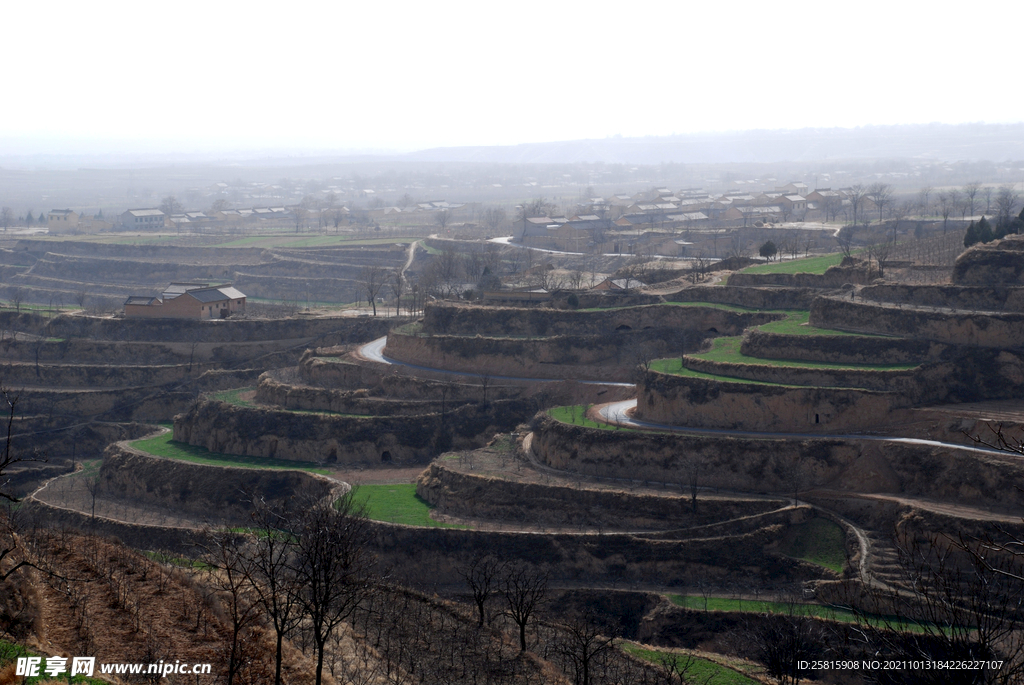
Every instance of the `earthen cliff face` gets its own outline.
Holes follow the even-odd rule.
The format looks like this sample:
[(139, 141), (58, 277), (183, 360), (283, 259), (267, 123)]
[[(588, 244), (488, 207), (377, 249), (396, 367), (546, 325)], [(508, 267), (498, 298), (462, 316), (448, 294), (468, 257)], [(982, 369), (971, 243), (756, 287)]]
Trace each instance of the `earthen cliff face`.
[(968, 286), (990, 286), (998, 284), (1024, 286), (1024, 236), (1012, 235), (1001, 240), (986, 244), (975, 245), (962, 254), (956, 261), (951, 279), (954, 284)]

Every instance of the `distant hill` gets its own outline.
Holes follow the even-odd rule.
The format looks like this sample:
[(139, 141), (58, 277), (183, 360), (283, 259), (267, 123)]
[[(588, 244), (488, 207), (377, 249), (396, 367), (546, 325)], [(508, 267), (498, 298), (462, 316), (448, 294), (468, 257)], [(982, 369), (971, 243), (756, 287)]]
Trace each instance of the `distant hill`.
[(637, 138), (620, 137), (501, 146), (455, 147), (427, 149), (399, 157), (410, 161), (503, 163), (517, 164), (597, 162), (633, 164), (686, 163), (766, 163), (849, 159), (914, 158), (951, 161), (1003, 161), (1024, 159), (1024, 123), (1011, 124), (992, 124), (871, 126), (849, 129), (840, 128), (785, 130), (763, 130)]

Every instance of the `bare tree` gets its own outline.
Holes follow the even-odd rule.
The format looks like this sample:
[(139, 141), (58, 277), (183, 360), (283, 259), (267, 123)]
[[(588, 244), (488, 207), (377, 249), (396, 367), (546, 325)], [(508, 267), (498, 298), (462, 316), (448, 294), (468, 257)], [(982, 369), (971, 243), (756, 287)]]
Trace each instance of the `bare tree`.
[(852, 249), (853, 241), (856, 230), (856, 224), (849, 226), (844, 226), (836, 235), (836, 241), (844, 257), (848, 258), (852, 256)]
[(1012, 186), (1004, 185), (999, 188), (995, 200), (996, 207), (997, 227), (1002, 228), (1009, 226), (1014, 217), (1013, 216), (1019, 200), (1019, 195), (1014, 191)]
[(19, 287), (14, 289), (11, 296), (11, 303), (15, 308), (17, 313), (20, 313), (20, 308), (24, 300), (24, 291)]
[(866, 194), (865, 190), (862, 185), (856, 184), (850, 188), (847, 194), (847, 198), (850, 202), (850, 206), (852, 211), (852, 224), (856, 227), (857, 221), (857, 214), (860, 207)]
[(883, 222), (884, 210), (892, 203), (893, 189), (890, 184), (879, 182), (872, 185), (867, 193), (875, 204), (879, 214), (879, 224)]
[(15, 216), (13, 210), (9, 207), (2, 207), (0, 210), (0, 225), (2, 225), (5, 231), (15, 222)]
[(791, 604), (790, 611), (783, 613), (770, 613), (749, 625), (745, 632), (745, 636), (753, 650), (755, 658), (764, 666), (767, 673), (781, 685), (796, 685), (805, 673), (804, 663), (812, 660), (822, 652), (822, 646), (828, 641), (823, 626), (815, 620), (802, 616), (796, 615), (795, 604)]
[(893, 222), (892, 243), (896, 242), (899, 223), (909, 215), (912, 209), (910, 201), (894, 201), (890, 212)]
[(573, 682), (578, 685), (591, 685), (594, 681), (593, 676), (598, 658), (605, 653), (615, 649), (614, 638), (605, 636), (589, 617), (583, 616), (559, 625), (555, 649), (571, 666), (573, 673)]
[(874, 259), (877, 266), (877, 273), (878, 277), (884, 277), (884, 272), (885, 264), (889, 257), (895, 243), (889, 242), (884, 242), (873, 245), (868, 248), (868, 256), (869, 260)]
[(505, 225), (507, 218), (506, 210), (502, 207), (488, 207), (484, 213), (484, 224), (491, 232), (496, 232)]
[(923, 215), (927, 215), (931, 206), (930, 201), (930, 196), (933, 190), (932, 186), (926, 186), (919, 189), (917, 203), (918, 211)]
[(703, 457), (698, 453), (694, 452), (686, 456), (683, 461), (686, 480), (690, 495), (692, 512), (696, 514), (698, 507), (698, 496), (701, 473), (704, 463)]
[[(930, 661), (955, 659), (998, 660), (999, 668), (984, 668), (961, 682), (982, 683), (1018, 683), (1024, 675), (1024, 641), (1020, 608), (1024, 600), (1024, 567), (1021, 563), (1021, 540), (1009, 536), (999, 541), (986, 537), (976, 540), (902, 528), (894, 536), (901, 582), (886, 589), (875, 587), (862, 595), (842, 599), (858, 613), (858, 631), (868, 652), (886, 654), (887, 658)], [(933, 684), (953, 682), (949, 674), (908, 670), (901, 674), (900, 683)]]
[(580, 269), (577, 268), (570, 272), (568, 279), (570, 289), (575, 290), (581, 290), (584, 279), (584, 272)]
[(944, 193), (939, 193), (939, 203), (940, 213), (943, 219), (943, 233), (945, 233), (947, 229), (948, 217), (955, 207), (954, 203), (948, 194)]
[(448, 227), (451, 221), (452, 215), (450, 211), (446, 209), (442, 209), (435, 215), (435, 220), (441, 230), (445, 231)]
[(175, 196), (171, 195), (164, 198), (160, 204), (159, 208), (165, 215), (169, 216), (183, 212), (183, 208), (181, 204)]
[(90, 498), (91, 517), (95, 519), (95, 514), (96, 502), (100, 493), (102, 490), (102, 480), (98, 474), (86, 479), (85, 482), (86, 488)]
[(304, 206), (299, 205), (293, 208), (293, 214), (295, 221), (295, 228), (297, 234), (304, 224), (308, 210)]
[(487, 407), (488, 403), (487, 396), (488, 390), (493, 383), (493, 379), (491, 375), (485, 371), (480, 374), (480, 381), (482, 392), (482, 406)]
[(9, 479), (5, 477), (11, 467), (21, 462), (31, 460), (26, 458), (16, 456), (12, 444), (14, 421), (20, 396), (14, 394), (8, 389), (0, 385), (0, 397), (4, 401), (0, 404), (6, 421), (3, 450), (0, 454), (0, 497), (14, 503), (21, 501), (8, 491)]
[(704, 280), (707, 274), (709, 267), (709, 261), (705, 256), (703, 252), (701, 252), (691, 259), (688, 279), (691, 283), (695, 284)]
[(370, 265), (363, 268), (361, 272), (361, 279), (364, 293), (368, 301), (372, 308), (373, 316), (377, 315), (376, 304), (378, 296), (388, 280), (388, 270), (379, 265)]
[(260, 617), (259, 607), (250, 582), (251, 572), (251, 560), (241, 549), (242, 537), (232, 532), (217, 532), (208, 531), (207, 536), (213, 543), (207, 549), (203, 559), (206, 564), (208, 580), (221, 596), (226, 607), (231, 632), (228, 652), (227, 683), (232, 685), (246, 663), (243, 646), (246, 639), (246, 633), (256, 624)]
[(975, 199), (981, 188), (980, 182), (971, 182), (964, 186), (963, 191), (967, 204), (969, 215), (973, 217), (975, 213)]
[(490, 555), (476, 557), (466, 566), (459, 569), (458, 573), (465, 581), (470, 590), (479, 613), (479, 625), (487, 624), (486, 605), (490, 597), (498, 591), (498, 587), (505, 569), (505, 563)]
[(401, 269), (395, 269), (390, 273), (389, 285), (391, 292), (395, 300), (396, 316), (401, 316), (401, 300), (406, 288), (406, 281)]
[(527, 638), (527, 626), (542, 602), (545, 594), (548, 580), (547, 575), (529, 565), (518, 561), (507, 566), (501, 584), (501, 589), (506, 605), (503, 614), (512, 620), (518, 628), (520, 648), (522, 652), (526, 652), (528, 647)]
[(77, 304), (79, 308), (84, 309), (84, 304), (86, 300), (87, 296), (85, 290), (76, 292), (73, 297), (73, 301)]
[(275, 685), (282, 685), (283, 641), (298, 625), (302, 615), (299, 610), (298, 597), (299, 588), (297, 583), (294, 565), (294, 554), (296, 540), (289, 530), (291, 522), (283, 512), (276, 511), (261, 500), (254, 501), (253, 526), (250, 536), (250, 546), (251, 562), (248, 567), (248, 579), (252, 586), (257, 600), (268, 618), (276, 636), (275, 673)]
[(335, 629), (350, 618), (363, 600), (370, 594), (374, 585), (371, 573), (374, 560), (367, 548), (370, 536), (367, 520), (350, 492), (333, 504), (320, 500), (309, 501), (300, 517), (294, 571), (299, 590), (298, 598), (310, 630), (316, 653), (315, 684), (321, 685), (325, 645)]
[(966, 212), (963, 198), (961, 192), (957, 189), (953, 188), (948, 193), (949, 199), (951, 206), (951, 212), (956, 213), (962, 211)]
[(826, 195), (823, 202), (823, 208), (826, 220), (829, 221), (835, 221), (842, 208), (842, 197), (837, 193), (831, 193)]

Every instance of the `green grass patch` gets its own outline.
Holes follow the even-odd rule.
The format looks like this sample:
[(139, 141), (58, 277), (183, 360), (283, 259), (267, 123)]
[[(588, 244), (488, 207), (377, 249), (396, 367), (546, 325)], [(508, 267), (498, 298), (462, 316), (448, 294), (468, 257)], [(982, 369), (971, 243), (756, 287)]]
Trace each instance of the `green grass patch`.
[(846, 623), (864, 623), (873, 627), (913, 633), (932, 633), (943, 632), (943, 628), (930, 623), (924, 624), (912, 622), (893, 616), (886, 616), (870, 614), (859, 616), (850, 610), (818, 604), (710, 597), (706, 601), (702, 596), (669, 594), (668, 598), (674, 605), (696, 611), (712, 611), (803, 616)]
[(764, 614), (769, 613), (812, 617), (851, 623), (857, 622), (857, 616), (851, 611), (818, 604), (784, 602), (761, 600), (735, 599), (716, 597), (710, 597), (706, 600), (700, 596), (671, 594), (668, 599), (677, 606), (697, 611), (710, 611), (755, 613)]
[(846, 564), (846, 556), (845, 533), (841, 526), (827, 519), (821, 518), (815, 518), (790, 527), (783, 542), (781, 551), (785, 555), (821, 566), (840, 574)]
[(207, 465), (265, 469), (294, 469), (323, 474), (327, 474), (328, 470), (320, 467), (313, 463), (269, 458), (234, 455), (212, 452), (204, 448), (172, 440), (172, 433), (167, 432), (155, 437), (141, 439), (129, 443), (134, 448), (155, 456)]
[(689, 667), (686, 672), (687, 682), (710, 683), (717, 685), (758, 685), (759, 681), (744, 675), (732, 669), (705, 658), (670, 652), (644, 648), (628, 643), (621, 644), (623, 650), (632, 655), (656, 664), (664, 665), (667, 658), (679, 668), (688, 663)]
[[(243, 394), (254, 390), (254, 388), (249, 387), (216, 392), (208, 396), (213, 400), (241, 407), (252, 408), (257, 406), (253, 401), (242, 399)], [(273, 410), (293, 414), (320, 415), (326, 415), (350, 418), (370, 418), (372, 415), (349, 414), (324, 410), (308, 410), (276, 408)]]
[(787, 318), (772, 322), (756, 327), (756, 330), (777, 334), (796, 335), (841, 336), (868, 337), (884, 337), (879, 335), (855, 333), (831, 329), (825, 329), (809, 326), (809, 311), (793, 311), (788, 313)]
[(560, 422), (573, 425), (604, 430), (635, 430), (601, 422), (597, 422), (585, 416), (591, 405), (574, 405), (572, 406), (564, 406), (552, 408), (548, 411), (548, 415)]
[(705, 379), (731, 383), (784, 387), (815, 387), (813, 386), (803, 386), (751, 380), (736, 377), (724, 376), (696, 371), (683, 366), (679, 357), (654, 360), (649, 368), (654, 371), (679, 376)]
[(419, 336), (423, 330), (423, 323), (420, 321), (416, 321), (411, 323), (400, 326), (394, 329), (398, 333), (402, 335), (415, 336)]
[(242, 394), (255, 390), (251, 387), (241, 388), (228, 390), (212, 393), (211, 398), (217, 401), (238, 406), (251, 408), (257, 406), (250, 400), (241, 399)]
[(614, 311), (630, 309), (635, 309), (672, 306), (683, 307), (700, 307), (711, 308), (735, 312), (761, 312), (766, 311), (770, 313), (786, 313), (790, 310), (763, 310), (735, 305), (709, 302), (687, 301), (669, 301), (667, 302), (643, 305), (632, 305), (616, 307), (601, 307), (587, 308), (576, 310), (582, 312), (591, 312)]
[(844, 257), (842, 253), (831, 254), (786, 261), (782, 261), (766, 264), (753, 266), (743, 269), (741, 273), (762, 274), (782, 273), (787, 274), (805, 273), (816, 274), (824, 274), (828, 268), (839, 265)]
[(139, 550), (142, 555), (157, 563), (171, 565), (183, 568), (212, 569), (213, 567), (206, 563), (200, 560), (153, 551)]
[(875, 365), (867, 364), (834, 363), (797, 360), (773, 359), (747, 356), (741, 353), (742, 336), (732, 336), (716, 338), (711, 341), (712, 345), (709, 351), (691, 355), (695, 359), (717, 362), (777, 367), (812, 369), (892, 371), (914, 369), (917, 365), (912, 363), (908, 364)]
[(405, 525), (433, 527), (444, 527), (465, 528), (466, 526), (445, 523), (432, 519), (428, 514), (434, 507), (417, 495), (415, 484), (406, 483), (404, 484), (373, 484), (356, 486), (354, 493), (354, 502), (365, 507), (366, 516), (371, 519)]

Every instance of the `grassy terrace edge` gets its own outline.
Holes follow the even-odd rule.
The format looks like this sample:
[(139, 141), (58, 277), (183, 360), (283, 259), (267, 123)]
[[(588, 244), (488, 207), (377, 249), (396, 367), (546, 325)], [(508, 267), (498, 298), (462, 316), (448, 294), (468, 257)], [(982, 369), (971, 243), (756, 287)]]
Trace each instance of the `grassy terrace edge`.
[(736, 364), (815, 370), (892, 371), (904, 371), (916, 368), (920, 365), (914, 363), (900, 364), (862, 364), (823, 362), (753, 357), (741, 353), (742, 336), (717, 337), (711, 341), (711, 349), (704, 352), (687, 355), (693, 359)]
[(205, 465), (234, 467), (254, 469), (300, 470), (326, 475), (329, 471), (311, 462), (294, 461), (262, 457), (243, 456), (212, 452), (204, 448), (173, 440), (173, 433), (167, 432), (157, 436), (139, 439), (128, 443), (132, 448), (150, 455), (169, 459)]
[(416, 491), (416, 485), (411, 483), (400, 483), (396, 484), (364, 484), (355, 486), (353, 494), (354, 502), (363, 508), (368, 519), (396, 524), (426, 527), (460, 528), (464, 529), (468, 526), (441, 522), (430, 517), (430, 512), (435, 507), (419, 497)]
[(656, 649), (627, 642), (622, 642), (619, 647), (624, 651), (636, 657), (655, 664), (663, 665), (666, 660), (679, 664), (681, 662), (688, 663), (687, 676), (691, 679), (687, 682), (702, 683), (713, 683), (717, 685), (757, 685), (760, 681), (743, 674), (737, 670), (706, 658), (660, 649)]
[(942, 631), (942, 627), (929, 623), (921, 623), (893, 616), (886, 616), (875, 614), (858, 614), (849, 609), (822, 604), (763, 600), (738, 599), (721, 597), (704, 597), (696, 595), (667, 594), (668, 599), (675, 605), (693, 611), (768, 614), (800, 616), (851, 624), (865, 623), (871, 626), (900, 632), (919, 633), (934, 633)]
[(788, 274), (805, 273), (822, 275), (830, 267), (839, 265), (843, 258), (843, 253), (831, 253), (829, 254), (802, 258), (786, 261), (757, 265), (745, 268), (739, 273), (760, 274), (772, 274), (779, 273)]

